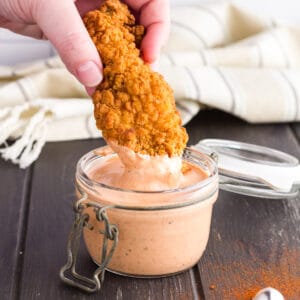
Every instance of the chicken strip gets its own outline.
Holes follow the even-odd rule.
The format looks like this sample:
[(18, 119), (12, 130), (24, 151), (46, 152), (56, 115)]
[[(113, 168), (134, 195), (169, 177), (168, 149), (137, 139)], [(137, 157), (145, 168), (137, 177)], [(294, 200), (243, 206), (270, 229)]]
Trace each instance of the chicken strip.
[(88, 31), (100, 54), (104, 67), (103, 73), (104, 78), (93, 95), (94, 111), (97, 127), (101, 130), (105, 139), (129, 148), (136, 153), (145, 154), (152, 156), (160, 155), (177, 156), (181, 155), (186, 145), (188, 137), (186, 131), (181, 125), (181, 119), (176, 107), (173, 92), (171, 88), (160, 74), (151, 70), (150, 66), (143, 61), (139, 48), (144, 32), (144, 27), (140, 25), (135, 25), (135, 19), (126, 5), (117, 0), (106, 0), (99, 9), (87, 13), (83, 20)]

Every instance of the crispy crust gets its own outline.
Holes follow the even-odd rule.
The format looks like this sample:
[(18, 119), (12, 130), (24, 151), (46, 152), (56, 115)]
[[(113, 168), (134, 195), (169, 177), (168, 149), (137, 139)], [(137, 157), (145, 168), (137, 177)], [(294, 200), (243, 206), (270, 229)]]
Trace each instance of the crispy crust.
[(99, 9), (87, 13), (84, 18), (84, 22), (90, 35), (98, 50), (104, 65), (104, 79), (97, 89), (93, 96), (93, 100), (95, 108), (94, 113), (96, 119), (97, 127), (102, 130), (103, 135), (106, 140), (113, 140), (119, 144), (130, 148), (139, 153), (153, 155), (180, 155), (186, 145), (188, 137), (186, 131), (181, 125), (181, 119), (176, 109), (173, 93), (171, 88), (160, 74), (152, 71), (150, 67), (142, 60), (138, 47), (142, 39), (144, 32), (143, 26), (135, 25), (135, 19), (129, 11), (127, 6), (118, 0), (108, 0)]

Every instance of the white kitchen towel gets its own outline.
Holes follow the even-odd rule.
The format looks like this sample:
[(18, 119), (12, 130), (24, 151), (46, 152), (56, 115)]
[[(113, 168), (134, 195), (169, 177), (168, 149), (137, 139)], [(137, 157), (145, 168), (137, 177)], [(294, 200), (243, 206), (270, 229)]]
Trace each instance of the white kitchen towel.
[[(172, 9), (172, 22), (170, 39), (162, 54), (160, 70), (173, 88), (176, 102), (184, 123), (188, 122), (201, 108), (209, 107), (219, 109), (233, 114), (250, 122), (260, 123), (265, 122), (300, 121), (300, 28), (277, 24), (274, 20), (259, 17), (229, 3), (180, 6)], [(30, 165), (38, 156), (45, 142), (100, 137), (100, 132), (96, 129), (93, 117), (93, 106), (84, 89), (66, 69), (58, 56), (46, 60), (12, 67), (0, 67), (0, 143), (5, 145), (0, 151), (3, 158), (8, 159), (24, 168)], [(6, 142), (9, 137), (17, 140), (8, 146)]]
[[(171, 18), (172, 22), (170, 40), (161, 58), (161, 71), (173, 88), (179, 109), (183, 106), (182, 99), (188, 99), (189, 103), (193, 101), (203, 105), (220, 109), (233, 114), (245, 120), (255, 123), (280, 122), (291, 122), (300, 120), (300, 28), (278, 24), (275, 20), (259, 17), (228, 3), (206, 5), (197, 5), (181, 6), (172, 10)], [(187, 103), (185, 117), (185, 121), (194, 115), (195, 111), (187, 112)]]

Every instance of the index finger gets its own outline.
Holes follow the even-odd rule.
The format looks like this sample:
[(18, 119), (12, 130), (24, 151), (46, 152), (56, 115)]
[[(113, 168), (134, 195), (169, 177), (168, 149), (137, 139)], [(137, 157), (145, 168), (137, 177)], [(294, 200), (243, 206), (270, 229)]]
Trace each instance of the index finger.
[(140, 17), (140, 24), (146, 27), (146, 34), (142, 41), (141, 48), (143, 55), (144, 60), (148, 63), (152, 63), (157, 60), (162, 47), (166, 43), (169, 32), (170, 26), (170, 9), (168, 0), (128, 0), (126, 1), (130, 6), (130, 7), (139, 13)]
[(87, 31), (73, 1), (67, 0), (39, 0), (35, 14), (35, 19), (45, 35), (54, 45), (69, 71), (73, 74), (87, 87), (93, 87), (99, 84), (102, 79), (102, 63), (96, 48)]

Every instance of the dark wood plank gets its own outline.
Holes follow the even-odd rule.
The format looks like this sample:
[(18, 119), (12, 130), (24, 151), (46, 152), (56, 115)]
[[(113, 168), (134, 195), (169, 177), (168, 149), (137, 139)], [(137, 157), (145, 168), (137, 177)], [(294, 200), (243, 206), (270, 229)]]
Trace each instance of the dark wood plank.
[(218, 138), (242, 141), (243, 142), (252, 143), (274, 148), (288, 153), (297, 157), (299, 157), (300, 153), (297, 140), (293, 132), (288, 124), (269, 124), (265, 125), (261, 124), (250, 124), (228, 114), (213, 110), (211, 111), (201, 111), (192, 121), (188, 123), (187, 128), (190, 136), (189, 143), (191, 145), (197, 143), (200, 139), (209, 138)]
[[(32, 188), (30, 212), (26, 245), (26, 249), (20, 294), (20, 299), (41, 299), (45, 300), (62, 299), (156, 299), (198, 299), (200, 287), (194, 279), (194, 275), (191, 270), (176, 276), (151, 280), (127, 278), (107, 273), (105, 283), (100, 293), (92, 295), (87, 295), (60, 282), (58, 274), (60, 268), (66, 261), (66, 243), (73, 216), (72, 205), (74, 198), (74, 175), (76, 162), (83, 154), (103, 144), (99, 139), (82, 141), (58, 143), (50, 143), (45, 147), (39, 160), (35, 163)], [(95, 267), (87, 255), (83, 254), (79, 268), (83, 269), (90, 274)]]
[(30, 169), (22, 170), (8, 162), (5, 162), (0, 158), (0, 197), (1, 201), (0, 218), (0, 234), (1, 238), (0, 251), (0, 299), (13, 299), (18, 288), (18, 278), (22, 264), (23, 246), (23, 239), (26, 229), (26, 218), (28, 203), (28, 186), (30, 183)]
[[(257, 288), (272, 285), (276, 288), (280, 289), (287, 299), (300, 299), (300, 218), (300, 199), (290, 200), (274, 200), (253, 198), (226, 192), (221, 192), (214, 209), (210, 239), (205, 253), (198, 265), (206, 299), (251, 299)], [(197, 142), (200, 138), (209, 137), (223, 138), (255, 143), (276, 148), (287, 152), (300, 158), (300, 147), (292, 131), (288, 125), (250, 125), (228, 115), (212, 111), (199, 114), (188, 126), (191, 143)], [(194, 130), (197, 126), (199, 130)]]
[(298, 214), (295, 210), (295, 203), (285, 200), (264, 200), (236, 195), (226, 192), (221, 192), (218, 200), (215, 206), (210, 239), (205, 254), (199, 263), (199, 269), (206, 299), (251, 299), (260, 288), (271, 286), (280, 290), (287, 299), (294, 300), (299, 299), (300, 295), (299, 260), (300, 254), (299, 249), (300, 245), (299, 238), (299, 202), (297, 206)]
[(297, 123), (291, 125), (291, 126), (299, 142), (300, 145), (300, 124), (299, 122)]
[[(71, 204), (74, 198), (74, 186), (73, 182), (75, 163), (82, 154), (100, 145), (98, 140), (61, 143), (51, 143), (46, 146), (39, 161), (35, 164), (25, 258), (20, 293), (20, 299), (87, 299), (92, 299), (100, 297), (104, 299), (187, 299), (198, 298), (201, 293), (200, 274), (205, 291), (206, 299), (224, 299), (218, 288), (219, 283), (225, 281), (223, 288), (233, 288), (226, 276), (218, 279), (216, 272), (211, 272), (209, 268), (218, 267), (221, 262), (233, 260), (240, 253), (244, 263), (248, 259), (250, 264), (261, 255), (259, 251), (269, 253), (264, 239), (270, 235), (270, 227), (278, 239), (279, 226), (283, 227), (284, 231), (280, 233), (284, 238), (279, 238), (280, 242), (276, 241), (268, 244), (282, 250), (281, 245), (292, 245), (291, 239), (291, 232), (298, 233), (299, 223), (297, 216), (291, 208), (292, 202), (261, 200), (229, 195), (222, 193), (216, 204), (212, 227), (212, 233), (206, 253), (200, 262), (199, 267), (200, 272), (191, 271), (172, 277), (152, 280), (126, 278), (107, 273), (105, 284), (102, 291), (97, 295), (88, 296), (62, 284), (58, 277), (58, 271), (65, 262), (66, 256), (66, 241), (72, 218)], [(212, 111), (207, 111), (198, 115), (188, 126), (191, 144), (196, 143), (200, 138), (211, 137), (237, 139), (248, 142), (254, 142), (286, 151), (299, 157), (299, 150), (296, 139), (287, 125), (251, 125), (225, 114)], [(90, 271), (95, 267), (86, 255), (81, 264), (84, 269)], [(253, 243), (259, 253), (251, 256), (247, 248)], [(260, 235), (255, 235), (253, 227), (256, 231), (258, 225), (262, 228)], [(276, 260), (275, 255), (270, 255), (271, 259), (265, 260), (273, 264)], [(210, 284), (216, 284), (216, 289), (209, 290)], [(283, 222), (277, 222), (277, 217), (281, 218)], [(226, 240), (228, 247), (220, 241)], [(247, 215), (247, 224), (243, 215)], [(292, 224), (289, 216), (293, 217)], [(231, 218), (236, 218), (233, 223)], [(253, 235), (257, 238), (254, 242)], [(240, 240), (244, 243), (241, 247)]]

